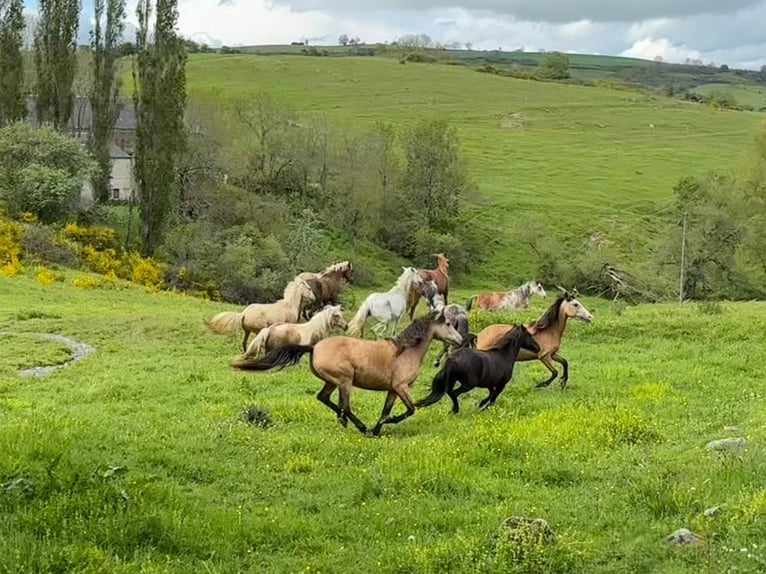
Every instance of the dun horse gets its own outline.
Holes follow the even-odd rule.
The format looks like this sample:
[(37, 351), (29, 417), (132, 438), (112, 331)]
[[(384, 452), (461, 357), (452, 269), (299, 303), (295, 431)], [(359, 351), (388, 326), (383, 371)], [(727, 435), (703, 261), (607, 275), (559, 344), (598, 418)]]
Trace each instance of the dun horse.
[[(541, 348), (523, 325), (516, 325), (492, 347), (483, 351), (466, 348), (457, 349), (447, 360), (445, 365), (433, 380), (431, 394), (416, 403), (416, 407), (422, 408), (435, 404), (447, 393), (453, 402), (452, 412), (457, 414), (459, 410), (458, 397), (476, 387), (489, 389), (489, 395), (479, 403), (479, 409), (483, 410), (494, 403), (512, 377), (516, 359), (520, 349), (525, 349), (536, 354)], [(458, 389), (454, 388), (456, 382), (462, 383)]]
[[(519, 353), (517, 361), (528, 361), (536, 359), (540, 360), (552, 374), (550, 378), (537, 384), (537, 388), (548, 386), (559, 376), (553, 362), (559, 362), (563, 367), (563, 377), (560, 384), (562, 390), (567, 386), (569, 373), (568, 362), (558, 354), (568, 318), (575, 318), (588, 323), (592, 322), (593, 316), (574, 296), (565, 291), (536, 322), (527, 324), (527, 328), (540, 347), (540, 351), (535, 353), (522, 349)], [(496, 346), (498, 342), (513, 326), (505, 324), (495, 324), (487, 327), (477, 334), (477, 349), (484, 350)]]
[(379, 323), (373, 329), (380, 338), (390, 325), (390, 335), (393, 336), (398, 322), (405, 310), (408, 294), (414, 286), (419, 287), (423, 281), (414, 267), (402, 267), (403, 272), (399, 277), (394, 287), (385, 293), (372, 293), (364, 301), (355, 315), (349, 323), (349, 335), (362, 338), (364, 325), (368, 317), (373, 316)]
[(307, 306), (303, 311), (303, 317), (308, 320), (311, 315), (326, 305), (337, 305), (339, 302), (339, 296), (345, 284), (352, 282), (353, 270), (353, 265), (348, 261), (333, 264), (320, 273), (303, 272), (295, 278), (305, 280), (314, 294), (316, 300), (313, 305)]
[[(437, 269), (429, 270), (419, 270), (418, 273), (423, 282), (434, 281), (438, 289), (438, 292), (444, 296), (444, 302), (446, 305), (448, 301), (449, 283), (449, 278), (448, 273), (449, 261), (444, 253), (433, 254), (437, 259)], [(410, 319), (412, 319), (416, 308), (421, 296), (421, 292), (417, 289), (412, 289), (408, 297), (407, 308)]]
[(478, 309), (494, 311), (518, 309), (526, 309), (533, 295), (538, 295), (545, 299), (546, 293), (540, 282), (530, 281), (515, 289), (507, 292), (487, 292), (472, 296), (468, 301), (466, 306), (467, 310), (471, 310), (475, 299)]
[(297, 322), (304, 306), (314, 301), (314, 296), (310, 288), (304, 281), (295, 279), (285, 287), (282, 299), (270, 304), (251, 304), (239, 313), (231, 312), (223, 312), (216, 315), (211, 320), (203, 320), (207, 327), (216, 334), (235, 335), (241, 327), (244, 331), (244, 336), (242, 344), (243, 351), (247, 350), (247, 342), (251, 333), (257, 333), (262, 329), (275, 323), (284, 322)]
[[(443, 314), (439, 313), (414, 320), (394, 341), (386, 340), (372, 341), (343, 336), (330, 337), (322, 340), (314, 346), (306, 345), (291, 345), (276, 349), (260, 360), (240, 359), (233, 362), (232, 366), (239, 369), (261, 371), (296, 364), (304, 354), (310, 353), (310, 367), (314, 375), (324, 382), (324, 386), (317, 395), (317, 399), (335, 412), (341, 424), (345, 427), (349, 419), (363, 435), (367, 433), (367, 428), (356, 416), (350, 408), (350, 398), (353, 387), (370, 390), (387, 392), (382, 413), (372, 432), (372, 436), (378, 436), (384, 424), (396, 424), (413, 415), (416, 409), (409, 391), (416, 379), (431, 341), (435, 338), (458, 346), (462, 340), (459, 333), (452, 326), (445, 322)], [(394, 417), (390, 414), (397, 397), (405, 404), (407, 411)], [(331, 395), (337, 388), (340, 395), (339, 403), (332, 402)]]
[(307, 345), (312, 345), (327, 337), (333, 328), (346, 329), (347, 325), (340, 305), (326, 307), (321, 311), (313, 316), (307, 323), (278, 323), (262, 329), (249, 345), (242, 357), (258, 357), (276, 348), (290, 344)]

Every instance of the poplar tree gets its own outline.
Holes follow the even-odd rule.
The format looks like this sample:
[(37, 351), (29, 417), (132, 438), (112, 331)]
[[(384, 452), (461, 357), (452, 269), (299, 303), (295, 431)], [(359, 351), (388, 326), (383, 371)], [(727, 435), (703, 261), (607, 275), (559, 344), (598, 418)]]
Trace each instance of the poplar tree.
[(89, 144), (90, 149), (99, 166), (93, 180), (94, 195), (99, 202), (104, 203), (109, 200), (111, 165), (110, 145), (112, 140), (112, 133), (121, 109), (119, 101), (120, 81), (117, 75), (117, 68), (126, 12), (125, 7), (125, 0), (95, 0), (94, 4), (95, 20), (91, 43), (93, 54), (93, 85), (90, 96), (92, 120), (92, 132)]
[[(142, 253), (151, 257), (161, 242), (173, 199), (177, 194), (177, 169), (186, 144), (184, 121), (186, 102), (186, 80), (185, 76), (186, 52), (182, 41), (175, 30), (178, 17), (177, 0), (138, 0), (136, 12), (139, 22), (133, 71), (135, 90), (133, 95), (137, 121), (135, 156), (135, 170), (140, 200)], [(151, 42), (149, 38), (150, 18), (153, 4), (157, 9)]]
[(25, 24), (23, 16), (23, 0), (0, 0), (0, 126), (24, 119), (26, 110), (23, 89), (24, 73), (21, 49)]
[(51, 122), (60, 132), (65, 130), (73, 112), (74, 102), (73, 84), (77, 67), (77, 35), (79, 22), (80, 0), (39, 0), (39, 19), (34, 42), (34, 56), (36, 72), (36, 105), (38, 122)]

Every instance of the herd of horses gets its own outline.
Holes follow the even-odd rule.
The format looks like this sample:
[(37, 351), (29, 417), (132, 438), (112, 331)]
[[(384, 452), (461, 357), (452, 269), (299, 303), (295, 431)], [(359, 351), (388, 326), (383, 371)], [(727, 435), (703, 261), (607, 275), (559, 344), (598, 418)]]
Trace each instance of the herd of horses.
[[(339, 300), (342, 289), (353, 280), (353, 265), (348, 261), (337, 263), (318, 273), (305, 272), (298, 275), (286, 286), (281, 299), (271, 304), (251, 304), (240, 312), (223, 312), (204, 322), (212, 332), (234, 336), (243, 331), (242, 355), (230, 364), (238, 370), (265, 371), (295, 365), (308, 353), (311, 372), (324, 383), (316, 398), (331, 409), (344, 427), (351, 421), (361, 433), (368, 434), (368, 427), (352, 412), (350, 397), (354, 387), (387, 393), (381, 415), (370, 434), (378, 437), (384, 425), (398, 423), (413, 415), (417, 409), (435, 404), (446, 395), (450, 397), (454, 414), (459, 412), (458, 397), (477, 387), (487, 389), (490, 394), (478, 404), (482, 410), (493, 404), (511, 379), (516, 361), (540, 360), (550, 372), (550, 377), (536, 385), (545, 388), (559, 376), (554, 362), (562, 366), (561, 388), (565, 389), (569, 376), (568, 362), (558, 353), (569, 318), (591, 323), (593, 316), (572, 293), (565, 290), (537, 320), (526, 324), (492, 324), (475, 334), (469, 331), (469, 311), (474, 307), (485, 310), (524, 309), (535, 294), (545, 299), (546, 293), (539, 282), (531, 281), (509, 292), (479, 294), (470, 298), (465, 307), (449, 302), (449, 261), (444, 253), (437, 253), (437, 269), (404, 267), (394, 286), (387, 292), (369, 294), (350, 321), (346, 322)], [(439, 367), (444, 355), (448, 355), (444, 365), (433, 379), (430, 393), (420, 401), (414, 402), (411, 392), (433, 339), (444, 344), (433, 365)], [(373, 329), (377, 339), (364, 339), (364, 327), (371, 317), (377, 322)], [(428, 314), (414, 319), (415, 309), (422, 298), (428, 305)], [(405, 405), (407, 411), (393, 417), (391, 413), (397, 398)], [(397, 324), (406, 314), (411, 323), (395, 337)], [(331, 335), (333, 329), (347, 331), (346, 335)], [(338, 403), (330, 398), (336, 390), (340, 393)]]

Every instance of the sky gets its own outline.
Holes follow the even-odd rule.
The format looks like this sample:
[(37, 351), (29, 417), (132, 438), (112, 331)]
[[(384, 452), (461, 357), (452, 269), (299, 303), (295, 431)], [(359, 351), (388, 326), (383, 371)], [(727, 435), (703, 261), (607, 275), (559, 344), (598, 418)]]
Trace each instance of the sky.
[[(766, 63), (766, 0), (382, 0), (375, 2), (360, 0), (179, 0), (179, 30), (182, 35), (217, 46), (224, 45), (282, 44), (307, 39), (312, 44), (335, 44), (342, 33), (369, 43), (392, 41), (405, 34), (427, 34), (441, 43), (471, 43), (474, 49), (539, 50), (618, 55), (653, 59), (658, 56), (669, 62), (684, 62), (687, 58), (748, 69), (758, 69)], [(83, 13), (80, 37), (87, 42), (93, 0), (83, 0)], [(135, 23), (135, 0), (128, 0), (129, 20)], [(30, 12), (36, 10), (37, 0), (26, 0)]]

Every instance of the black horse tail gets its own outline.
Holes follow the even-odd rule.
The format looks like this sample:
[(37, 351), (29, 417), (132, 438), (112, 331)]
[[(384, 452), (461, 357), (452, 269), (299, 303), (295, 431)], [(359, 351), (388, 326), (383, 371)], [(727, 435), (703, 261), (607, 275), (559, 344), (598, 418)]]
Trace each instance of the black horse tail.
[(313, 353), (313, 345), (287, 345), (282, 347), (275, 349), (261, 359), (249, 358), (240, 358), (231, 362), (231, 366), (237, 369), (243, 370), (264, 371), (279, 367), (280, 370), (288, 366), (297, 364), (305, 353)]
[(466, 311), (470, 311), (472, 307), (474, 301), (477, 297), (477, 295), (472, 295), (468, 300), (466, 306)]
[(476, 349), (478, 337), (474, 334), (469, 332), (466, 343), (469, 348)]
[(432, 382), (431, 391), (429, 395), (414, 404), (418, 408), (422, 408), (433, 405), (443, 398), (443, 397), (455, 382), (453, 371), (453, 362), (448, 358), (443, 368), (437, 373)]

